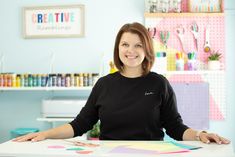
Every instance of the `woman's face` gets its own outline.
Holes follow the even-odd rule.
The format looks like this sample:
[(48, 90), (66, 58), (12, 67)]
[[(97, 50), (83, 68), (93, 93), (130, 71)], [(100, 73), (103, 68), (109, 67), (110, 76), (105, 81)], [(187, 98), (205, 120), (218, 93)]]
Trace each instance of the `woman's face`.
[(119, 57), (123, 64), (124, 64), (125, 68), (141, 68), (142, 70), (142, 63), (145, 57), (145, 52), (143, 47), (143, 43), (141, 42), (140, 37), (136, 34), (131, 33), (129, 32), (125, 32), (127, 33), (123, 33), (123, 34), (120, 41), (119, 46)]

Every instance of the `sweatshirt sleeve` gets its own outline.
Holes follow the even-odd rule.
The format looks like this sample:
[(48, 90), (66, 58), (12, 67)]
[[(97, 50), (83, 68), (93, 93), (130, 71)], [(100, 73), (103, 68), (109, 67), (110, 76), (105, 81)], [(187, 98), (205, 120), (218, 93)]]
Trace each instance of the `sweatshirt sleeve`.
[(96, 105), (96, 104), (98, 97), (98, 93), (100, 89), (99, 90), (100, 85), (100, 81), (99, 79), (93, 88), (91, 92), (85, 105), (75, 119), (69, 123), (72, 127), (74, 131), (74, 137), (83, 135), (83, 134), (92, 129), (93, 125), (98, 121), (98, 109)]
[(165, 85), (164, 89), (165, 91), (162, 95), (162, 100), (163, 100), (161, 108), (161, 121), (163, 126), (166, 130), (166, 132), (168, 135), (176, 140), (183, 140), (183, 134), (185, 130), (189, 128), (189, 127), (183, 124), (183, 121), (180, 114), (179, 113), (177, 107), (177, 103), (175, 94), (171, 86), (167, 80), (165, 78)]

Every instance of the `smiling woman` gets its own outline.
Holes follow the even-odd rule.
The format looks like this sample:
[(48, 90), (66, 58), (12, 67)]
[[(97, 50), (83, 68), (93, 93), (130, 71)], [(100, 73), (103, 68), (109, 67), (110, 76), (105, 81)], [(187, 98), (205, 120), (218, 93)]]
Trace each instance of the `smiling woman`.
[(97, 121), (100, 120), (100, 134), (99, 138), (102, 140), (163, 140), (164, 136), (164, 128), (169, 136), (177, 140), (199, 140), (205, 143), (214, 142), (221, 144), (228, 144), (230, 141), (216, 134), (203, 131), (198, 131), (188, 127), (184, 124), (179, 112), (178, 112), (175, 93), (168, 80), (163, 75), (150, 71), (155, 59), (152, 40), (146, 28), (141, 23), (132, 23), (130, 24), (125, 24), (119, 31), (116, 38), (114, 49), (114, 59), (116, 67), (119, 71), (107, 75), (100, 78), (94, 86), (88, 99), (85, 105), (75, 119), (68, 124), (42, 132), (28, 135), (15, 139), (15, 141), (24, 141), (28, 140), (39, 141), (48, 138), (68, 138), (74, 136), (80, 136), (90, 130)]
[(126, 71), (127, 69), (125, 68), (135, 68), (138, 66), (140, 71), (142, 71), (142, 63), (145, 57), (145, 52), (143, 48), (143, 45), (138, 35), (131, 33), (127, 32), (122, 35), (121, 40), (119, 46), (119, 56), (122, 63), (126, 65), (125, 66), (123, 70)]
[[(135, 70), (140, 70), (140, 74), (143, 75), (147, 74), (150, 70), (153, 65), (155, 57), (154, 56), (152, 41), (151, 37), (150, 37), (148, 32), (145, 27), (144, 27), (138, 23), (134, 23), (132, 24), (133, 25), (127, 24), (122, 27), (117, 35), (115, 43), (114, 52), (114, 60), (116, 67), (120, 70), (118, 71), (123, 72), (125, 69), (124, 68), (132, 67), (129, 65), (130, 61), (135, 61), (135, 64), (131, 65), (134, 66), (139, 65), (139, 68)], [(126, 62), (126, 67), (124, 66), (125, 64)]]

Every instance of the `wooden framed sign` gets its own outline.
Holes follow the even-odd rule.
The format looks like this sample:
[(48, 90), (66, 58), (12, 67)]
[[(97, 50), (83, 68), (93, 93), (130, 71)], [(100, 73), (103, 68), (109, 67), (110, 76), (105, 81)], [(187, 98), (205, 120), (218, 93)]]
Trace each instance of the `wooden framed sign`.
[(50, 6), (28, 7), (24, 7), (23, 10), (23, 34), (24, 38), (54, 38), (61, 37), (59, 38), (68, 37), (83, 37), (84, 35), (84, 5), (68, 5), (64, 6)]

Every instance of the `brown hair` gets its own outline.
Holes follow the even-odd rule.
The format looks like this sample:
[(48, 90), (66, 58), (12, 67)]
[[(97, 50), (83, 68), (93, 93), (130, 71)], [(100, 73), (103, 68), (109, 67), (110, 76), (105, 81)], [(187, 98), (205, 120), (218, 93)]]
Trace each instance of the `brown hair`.
[(147, 30), (142, 24), (138, 23), (134, 22), (136, 23), (129, 23), (122, 26), (118, 33), (116, 37), (114, 49), (114, 61), (115, 65), (120, 72), (124, 71), (123, 70), (123, 64), (120, 59), (119, 56), (119, 44), (123, 33), (129, 32), (135, 34), (137, 34), (140, 38), (141, 42), (143, 43), (143, 47), (145, 51), (145, 57), (142, 63), (143, 75), (144, 75), (148, 74), (154, 62), (155, 57), (154, 54), (153, 45), (152, 40)]

